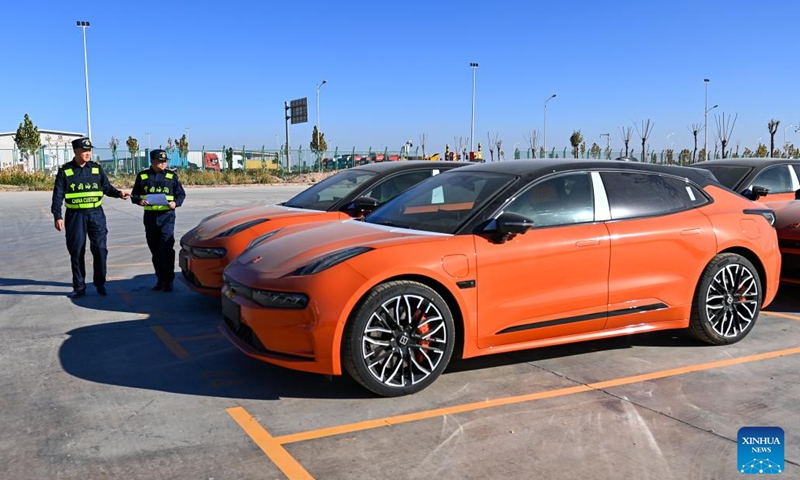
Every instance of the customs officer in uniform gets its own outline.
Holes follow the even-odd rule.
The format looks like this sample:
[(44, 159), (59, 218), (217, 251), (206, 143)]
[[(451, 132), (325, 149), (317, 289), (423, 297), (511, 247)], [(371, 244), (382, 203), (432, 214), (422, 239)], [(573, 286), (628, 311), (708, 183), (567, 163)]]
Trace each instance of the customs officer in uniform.
[[(93, 261), (93, 283), (99, 295), (106, 296), (107, 227), (106, 220), (101, 204), (103, 195), (125, 199), (131, 196), (126, 192), (119, 191), (111, 185), (105, 173), (99, 163), (92, 161), (92, 144), (89, 138), (84, 137), (72, 141), (74, 156), (73, 160), (61, 166), (57, 173), (53, 191), (51, 209), (54, 219), (55, 228), (59, 231), (66, 230), (66, 242), (71, 262), (73, 292), (69, 296), (73, 298), (81, 298), (86, 294), (85, 271), (85, 255), (86, 239), (88, 235)], [(66, 207), (66, 216), (62, 218), (62, 202)]]
[(131, 196), (132, 202), (144, 207), (144, 221), (147, 243), (152, 255), (152, 261), (158, 281), (152, 290), (157, 291), (171, 292), (173, 288), (175, 255), (174, 244), (175, 209), (181, 206), (185, 198), (185, 192), (176, 173), (172, 170), (167, 169), (167, 153), (163, 150), (158, 149), (150, 152), (151, 168), (141, 171), (137, 175)]

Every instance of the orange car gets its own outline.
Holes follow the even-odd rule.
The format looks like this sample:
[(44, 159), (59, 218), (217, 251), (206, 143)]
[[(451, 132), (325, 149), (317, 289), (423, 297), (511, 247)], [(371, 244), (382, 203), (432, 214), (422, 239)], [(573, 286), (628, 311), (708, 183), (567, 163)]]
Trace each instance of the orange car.
[(795, 193), (799, 200), (780, 202), (771, 202), (768, 206), (776, 212), (776, 227), (780, 249), (782, 257), (782, 266), (781, 281), (787, 283), (800, 284), (800, 200), (800, 189)]
[(693, 167), (705, 169), (713, 173), (719, 182), (738, 193), (761, 202), (790, 201), (795, 199), (795, 193), (800, 187), (800, 159), (774, 158), (728, 158), (695, 163)]
[(685, 329), (702, 342), (727, 345), (743, 339), (753, 328), (761, 307), (772, 302), (779, 284), (780, 259), (772, 211), (723, 187), (704, 170), (617, 161), (541, 160), (478, 164), (447, 172), (418, 184), (361, 220), (284, 229), (267, 241), (245, 252), (225, 270), (221, 330), (235, 345), (251, 357), (288, 368), (331, 375), (347, 372), (370, 391), (386, 396), (410, 394), (429, 386), (443, 371), (454, 352), (463, 358), (666, 329)]
[(787, 283), (800, 284), (800, 204), (796, 201), (800, 195), (800, 159), (780, 158), (732, 158), (697, 163), (694, 166), (711, 171), (722, 184), (747, 197), (763, 203), (775, 212), (777, 218), (776, 227), (782, 258), (782, 266), (781, 281)]
[(228, 264), (248, 247), (267, 238), (283, 227), (308, 222), (318, 222), (347, 219), (360, 215), (393, 198), (409, 187), (440, 172), (466, 165), (453, 162), (406, 161), (363, 166), (342, 171), (310, 187), (286, 202), (276, 205), (241, 208), (219, 213), (206, 218), (181, 238), (179, 260), (183, 281), (192, 291), (219, 297), (222, 285), (222, 271)]

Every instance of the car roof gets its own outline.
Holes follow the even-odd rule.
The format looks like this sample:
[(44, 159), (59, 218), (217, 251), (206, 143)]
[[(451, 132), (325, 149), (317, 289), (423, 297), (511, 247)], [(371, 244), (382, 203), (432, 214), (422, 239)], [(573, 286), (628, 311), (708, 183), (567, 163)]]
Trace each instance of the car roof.
[(766, 166), (778, 164), (795, 163), (800, 163), (800, 159), (780, 158), (727, 158), (725, 159), (719, 159), (700, 162), (691, 165), (701, 168), (707, 166), (746, 166), (750, 167), (761, 166)]
[(469, 165), (469, 163), (464, 162), (442, 161), (418, 160), (402, 160), (400, 161), (387, 161), (367, 164), (354, 167), (348, 170), (367, 170), (376, 172), (385, 175), (396, 171), (400, 171), (422, 167), (428, 167), (444, 169), (449, 169)]
[(502, 173), (519, 176), (531, 180), (544, 176), (551, 173), (593, 169), (605, 169), (643, 171), (673, 175), (684, 177), (702, 186), (712, 183), (718, 184), (714, 176), (704, 170), (674, 165), (651, 164), (627, 161), (606, 160), (568, 159), (532, 159), (530, 160), (518, 160), (476, 164), (461, 168), (459, 172), (474, 171), (480, 171)]

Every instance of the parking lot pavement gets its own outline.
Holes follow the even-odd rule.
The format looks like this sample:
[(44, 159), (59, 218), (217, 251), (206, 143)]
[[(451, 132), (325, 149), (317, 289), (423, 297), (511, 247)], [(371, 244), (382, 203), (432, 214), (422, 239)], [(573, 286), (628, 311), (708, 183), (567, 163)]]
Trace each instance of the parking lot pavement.
[[(781, 478), (800, 478), (800, 413), (795, 404), (800, 395), (800, 289), (784, 288), (745, 341), (726, 347), (705, 347), (676, 332), (662, 332), (457, 361), (430, 388), (407, 398), (375, 398), (349, 380), (287, 371), (245, 357), (219, 334), (218, 300), (192, 294), (180, 283), (171, 295), (149, 292), (154, 281), (139, 208), (111, 198), (104, 203), (109, 223), (109, 297), (98, 297), (90, 285), (87, 297), (70, 301), (69, 261), (62, 233), (54, 231), (49, 211), (49, 193), (43, 192), (0, 192), (3, 270), (0, 279), (0, 461), (7, 479), (138, 478), (304, 478), (333, 479), (411, 478), (587, 478), (718, 479), (737, 477), (737, 431), (744, 426), (779, 426), (785, 430), (786, 470)], [(236, 206), (275, 202), (289, 197), (303, 187), (189, 188), (186, 203), (178, 212), (177, 238), (208, 214)]]

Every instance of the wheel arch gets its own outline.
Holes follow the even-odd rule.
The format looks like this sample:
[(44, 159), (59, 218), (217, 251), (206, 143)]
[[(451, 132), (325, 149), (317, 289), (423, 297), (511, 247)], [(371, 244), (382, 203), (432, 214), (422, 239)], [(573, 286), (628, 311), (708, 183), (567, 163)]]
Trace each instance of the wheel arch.
[(757, 270), (759, 277), (761, 289), (765, 296), (768, 288), (768, 281), (765, 267), (758, 256), (751, 250), (744, 247), (731, 247), (719, 252), (719, 254), (730, 253), (737, 254), (745, 258), (752, 263)]
[[(451, 360), (461, 358), (463, 354), (465, 333), (464, 317), (458, 302), (453, 294), (444, 284), (433, 278), (424, 275), (416, 274), (404, 274), (383, 279), (367, 288), (361, 296), (355, 303), (348, 313), (346, 323), (339, 331), (343, 332), (347, 323), (350, 323), (373, 289), (379, 285), (390, 282), (397, 281), (413, 281), (424, 285), (430, 288), (436, 292), (443, 298), (451, 312), (455, 329), (455, 341)], [(336, 360), (341, 367), (342, 357), (344, 349), (345, 335), (341, 334), (339, 341), (339, 354)]]

